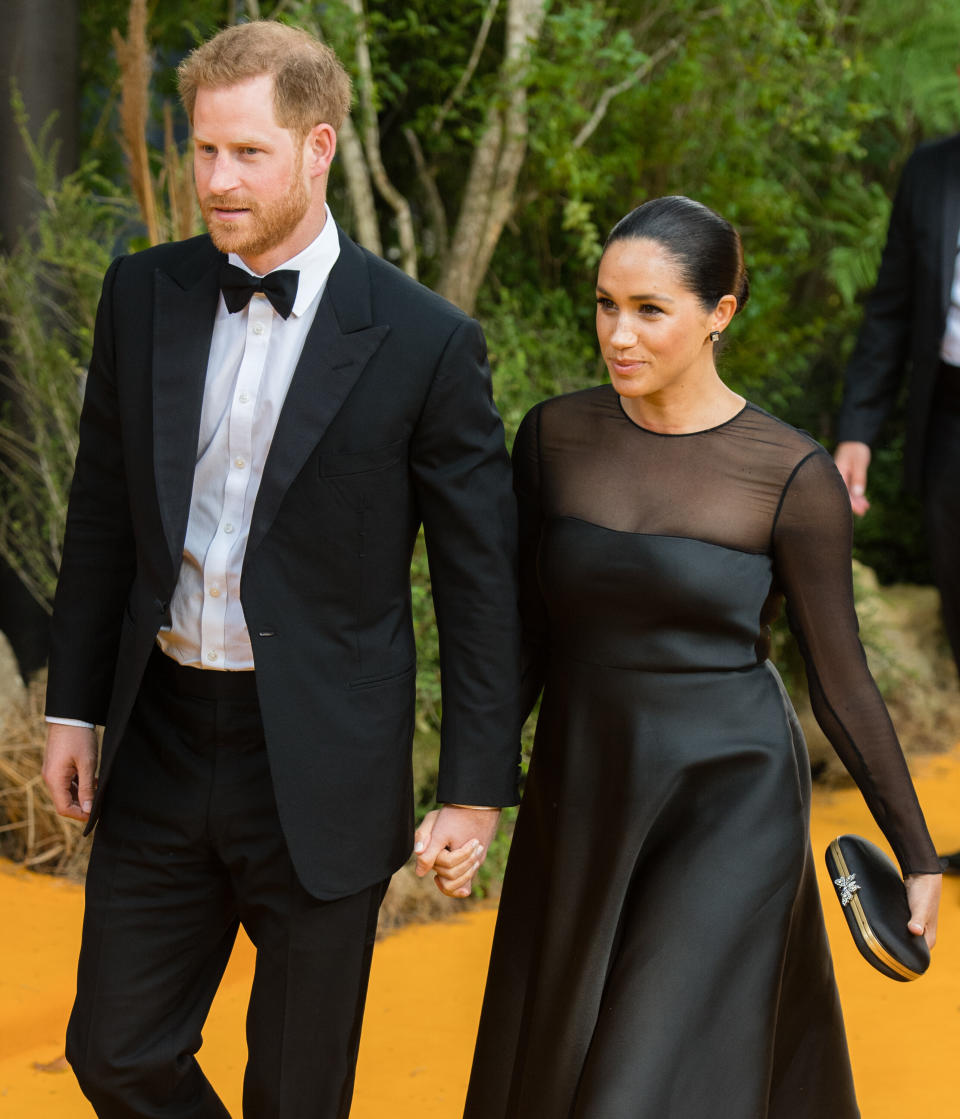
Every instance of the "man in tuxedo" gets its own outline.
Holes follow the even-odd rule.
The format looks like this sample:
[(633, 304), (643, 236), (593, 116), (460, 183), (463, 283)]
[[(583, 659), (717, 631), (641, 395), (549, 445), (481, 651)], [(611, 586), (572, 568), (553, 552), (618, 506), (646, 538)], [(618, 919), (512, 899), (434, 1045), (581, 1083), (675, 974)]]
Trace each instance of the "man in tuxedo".
[[(906, 163), (894, 202), (888, 235), (875, 288), (867, 302), (863, 324), (846, 373), (844, 397), (837, 424), (836, 463), (847, 486), (854, 513), (863, 516), (869, 507), (866, 491), (871, 448), (906, 383), (905, 481), (909, 489), (921, 497), (932, 569), (940, 594), (946, 632), (957, 664), (960, 669), (960, 449), (960, 181), (960, 134), (918, 148)], [(943, 859), (947, 870), (960, 870), (960, 853)]]
[[(209, 234), (115, 260), (103, 281), (52, 629), (45, 777), (60, 813), (95, 824), (76, 999), (68, 1030), (67, 1056), (99, 1116), (209, 1118), (228, 1114), (195, 1060), (204, 1021), (241, 922), (258, 950), (248, 1015), (244, 1115), (321, 1119), (347, 1116), (377, 913), (387, 882), (411, 851), (415, 650), (408, 569), (419, 526), (424, 527), (440, 634), (443, 710), (438, 798), (443, 806), (420, 836), (418, 870), (435, 870), (444, 892), (465, 897), (497, 824), (497, 807), (515, 802), (518, 755), (514, 513), (502, 427), (494, 406), (482, 334), (476, 322), (343, 236), (325, 204), (327, 176), (350, 99), (349, 80), (333, 53), (304, 32), (266, 21), (229, 28), (196, 50), (180, 67), (181, 95), (192, 124), (196, 186)], [(95, 724), (104, 724), (98, 781)]]

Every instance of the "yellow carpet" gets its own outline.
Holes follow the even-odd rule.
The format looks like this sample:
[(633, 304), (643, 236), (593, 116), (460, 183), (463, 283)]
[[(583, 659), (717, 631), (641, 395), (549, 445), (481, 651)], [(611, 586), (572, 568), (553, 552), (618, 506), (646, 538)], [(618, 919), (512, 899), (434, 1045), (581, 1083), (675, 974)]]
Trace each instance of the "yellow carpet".
[[(495, 914), (484, 910), (452, 922), (409, 928), (380, 942), (375, 955), (363, 1035), (352, 1119), (459, 1119)], [(920, 1115), (944, 1118), (958, 1114), (957, 1062), (960, 1042), (960, 878), (946, 879), (939, 942), (930, 973), (915, 984), (897, 984), (878, 975), (856, 955), (822, 864), (822, 851), (836, 832), (855, 831), (877, 840), (878, 832), (855, 791), (817, 794), (814, 805), (813, 836), (864, 1119), (892, 1119)], [(62, 1036), (71, 1001), (83, 898), (79, 887), (0, 863), (0, 1114), (6, 1119), (88, 1119), (93, 1114), (62, 1062)], [(244, 1058), (243, 1019), (252, 968), (252, 948), (244, 938), (238, 944), (204, 1033), (202, 1064), (233, 1115), (240, 1118), (240, 1083)], [(960, 747), (950, 755), (925, 759), (914, 766), (919, 793), (939, 848), (960, 849)]]

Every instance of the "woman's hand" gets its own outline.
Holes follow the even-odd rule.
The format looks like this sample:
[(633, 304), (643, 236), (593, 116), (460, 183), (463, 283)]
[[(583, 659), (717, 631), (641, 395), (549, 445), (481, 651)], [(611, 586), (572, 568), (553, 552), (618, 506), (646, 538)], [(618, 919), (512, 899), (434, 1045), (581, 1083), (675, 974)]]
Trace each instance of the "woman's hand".
[(486, 855), (485, 847), (474, 839), (455, 851), (444, 850), (439, 853), (433, 867), (435, 874), (434, 880), (438, 889), (447, 896), (466, 897), (471, 893), (473, 880)]
[(908, 925), (909, 930), (916, 935), (923, 935), (929, 948), (932, 949), (936, 943), (938, 910), (940, 901), (942, 877), (940, 874), (915, 874), (906, 876), (905, 883), (908, 903), (911, 915)]
[(495, 831), (499, 815), (499, 809), (448, 805), (427, 814), (416, 832), (414, 849), (417, 856), (416, 873), (420, 878), (433, 869), (437, 888), (447, 896), (463, 898), (469, 896), (476, 873), (486, 856), (487, 849)]

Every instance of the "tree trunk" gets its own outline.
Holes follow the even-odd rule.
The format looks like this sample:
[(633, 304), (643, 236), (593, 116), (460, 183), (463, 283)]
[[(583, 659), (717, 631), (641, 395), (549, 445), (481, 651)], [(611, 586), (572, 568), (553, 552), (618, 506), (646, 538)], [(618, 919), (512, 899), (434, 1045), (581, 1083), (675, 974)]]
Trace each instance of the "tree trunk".
[(378, 255), (383, 256), (382, 245), (370, 177), (364, 157), (363, 146), (352, 120), (348, 116), (338, 133), (338, 150), (346, 179), (348, 192), (352, 206), (357, 240), (363, 246)]
[(36, 202), (32, 193), (33, 169), (16, 127), (10, 104), (10, 80), (15, 80), (21, 92), (30, 120), (31, 132), (35, 135), (53, 112), (58, 114), (51, 134), (60, 143), (58, 172), (71, 172), (76, 167), (79, 102), (77, 84), (78, 17), (76, 0), (4, 0), (4, 29), (0, 41), (0, 148), (3, 152), (3, 173), (0, 177), (0, 237), (7, 248), (13, 244), (20, 230), (28, 225)]
[(526, 156), (528, 128), (527, 86), (532, 52), (541, 32), (548, 0), (511, 0), (508, 6), (505, 50), (499, 73), (504, 99), (492, 103), (487, 113), (482, 134), (474, 152), (465, 193), (438, 289), (446, 297), (471, 314), (497, 243), (515, 204), (516, 185)]
[(411, 278), (417, 279), (417, 251), (412, 212), (408, 201), (390, 180), (382, 160), (374, 91), (374, 79), (368, 39), (368, 27), (362, 0), (345, 0), (357, 21), (356, 58), (360, 77), (358, 90), (360, 126), (359, 131), (370, 176), (378, 191), (394, 212), (401, 253), (401, 266)]

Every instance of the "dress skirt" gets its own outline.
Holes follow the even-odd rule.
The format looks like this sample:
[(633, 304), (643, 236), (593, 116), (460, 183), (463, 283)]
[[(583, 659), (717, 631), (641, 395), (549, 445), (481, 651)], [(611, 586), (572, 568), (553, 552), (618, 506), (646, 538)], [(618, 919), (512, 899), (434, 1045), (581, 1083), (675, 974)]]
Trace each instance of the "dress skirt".
[(552, 656), (531, 767), (504, 886), (464, 1119), (855, 1119), (858, 1115), (843, 1027), (809, 844), (809, 767), (801, 732), (778, 676), (768, 661), (735, 670), (658, 672), (595, 663), (560, 653)]

